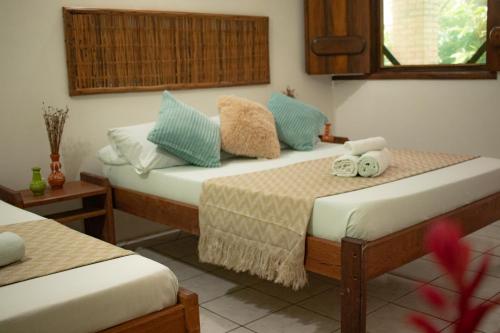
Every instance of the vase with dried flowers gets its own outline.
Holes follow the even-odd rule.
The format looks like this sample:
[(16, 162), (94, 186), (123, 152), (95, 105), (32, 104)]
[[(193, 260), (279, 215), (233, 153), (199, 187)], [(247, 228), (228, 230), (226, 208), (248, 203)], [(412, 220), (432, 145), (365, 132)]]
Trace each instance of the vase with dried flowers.
[(48, 178), (48, 183), (52, 189), (56, 189), (61, 188), (65, 182), (65, 177), (61, 170), (60, 156), (59, 152), (61, 140), (65, 123), (68, 116), (69, 109), (66, 105), (66, 109), (61, 109), (50, 106), (46, 106), (43, 102), (42, 109), (43, 113), (42, 113), (47, 130), (51, 152), (51, 165), (50, 163), (51, 172)]

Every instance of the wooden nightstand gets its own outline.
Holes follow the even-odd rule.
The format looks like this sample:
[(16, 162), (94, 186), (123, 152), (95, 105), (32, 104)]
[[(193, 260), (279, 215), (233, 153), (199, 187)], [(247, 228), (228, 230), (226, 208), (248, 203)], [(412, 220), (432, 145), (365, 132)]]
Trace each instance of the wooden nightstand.
[(322, 142), (339, 144), (343, 144), (347, 141), (349, 141), (350, 140), (346, 137), (332, 136), (331, 133), (331, 123), (326, 123), (324, 127), (323, 134), (318, 136)]
[(321, 141), (324, 142), (331, 143), (342, 144), (350, 140), (346, 137), (332, 136), (330, 136), (326, 138), (324, 136), (320, 136)]
[(0, 185), (0, 199), (21, 208), (27, 208), (76, 199), (81, 199), (83, 208), (54, 214), (45, 216), (47, 218), (55, 220), (63, 224), (74, 221), (83, 220), (85, 225), (85, 233), (104, 240), (115, 245), (114, 217), (113, 212), (112, 190), (109, 182), (106, 178), (93, 175), (86, 173), (80, 173), (80, 181), (67, 182), (62, 189), (52, 190), (48, 187), (43, 196), (34, 196), (30, 190), (15, 191)]

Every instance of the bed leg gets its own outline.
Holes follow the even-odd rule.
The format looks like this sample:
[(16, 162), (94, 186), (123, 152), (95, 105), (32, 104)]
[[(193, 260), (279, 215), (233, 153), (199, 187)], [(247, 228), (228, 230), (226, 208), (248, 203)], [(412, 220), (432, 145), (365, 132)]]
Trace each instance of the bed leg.
[(364, 254), (365, 242), (361, 240), (347, 237), (344, 237), (341, 243), (341, 301), (341, 333), (366, 333), (366, 315), (367, 297), (366, 295), (367, 283), (365, 275), (365, 264)]
[(200, 333), (200, 324), (199, 309), (198, 298), (197, 294), (183, 288), (179, 288), (178, 296), (180, 304), (184, 305), (185, 311), (185, 323), (186, 333)]

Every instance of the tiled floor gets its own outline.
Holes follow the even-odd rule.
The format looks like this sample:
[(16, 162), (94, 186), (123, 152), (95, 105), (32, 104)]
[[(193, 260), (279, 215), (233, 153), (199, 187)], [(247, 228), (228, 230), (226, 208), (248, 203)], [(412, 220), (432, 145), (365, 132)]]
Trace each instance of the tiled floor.
[[(255, 332), (263, 333), (280, 332), (292, 333), (297, 332), (340, 332), (340, 308), (339, 287), (338, 282), (310, 273), (308, 287), (296, 292), (246, 274), (239, 274), (210, 265), (198, 263), (196, 253), (196, 238), (180, 233), (176, 239), (136, 249), (138, 253), (164, 264), (174, 271), (183, 287), (199, 294), (201, 325), (202, 333), (232, 332), (236, 333)], [(407, 324), (407, 316), (414, 311), (419, 311), (429, 318), (444, 332), (453, 332), (450, 326), (454, 317), (453, 313), (439, 313), (429, 307), (419, 298), (418, 291), (424, 284), (430, 284), (440, 289), (451, 298), (457, 294), (446, 276), (438, 269), (431, 256), (426, 256), (369, 282), (368, 289), (368, 309), (367, 328), (370, 333), (392, 332), (397, 333), (418, 332)], [(484, 251), (490, 251), (494, 256), (491, 261), (492, 267), (476, 296), (475, 302), (487, 302), (500, 295), (500, 224), (498, 223), (467, 237), (474, 251), (471, 261), (471, 276)], [(500, 333), (500, 307), (481, 324), (480, 333)]]

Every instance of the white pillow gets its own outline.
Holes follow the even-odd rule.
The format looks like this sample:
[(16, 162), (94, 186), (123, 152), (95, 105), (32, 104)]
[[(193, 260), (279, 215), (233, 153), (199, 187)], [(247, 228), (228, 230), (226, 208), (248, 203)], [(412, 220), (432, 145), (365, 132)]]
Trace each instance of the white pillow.
[(107, 145), (99, 150), (97, 153), (97, 156), (100, 161), (105, 164), (112, 165), (123, 165), (128, 164), (128, 161), (118, 152), (110, 145)]
[(188, 164), (188, 162), (178, 158), (157, 147), (157, 145), (147, 140), (148, 135), (156, 123), (152, 122), (143, 124), (119, 128), (115, 128), (108, 130), (108, 137), (110, 142), (114, 149), (122, 155), (135, 169), (138, 174), (145, 174), (154, 169), (159, 169)]
[[(221, 161), (227, 160), (235, 157), (236, 156), (232, 154), (225, 151), (221, 149), (221, 153), (220, 157)], [(217, 124), (220, 128), (220, 116), (213, 116), (209, 118), (211, 120)]]

